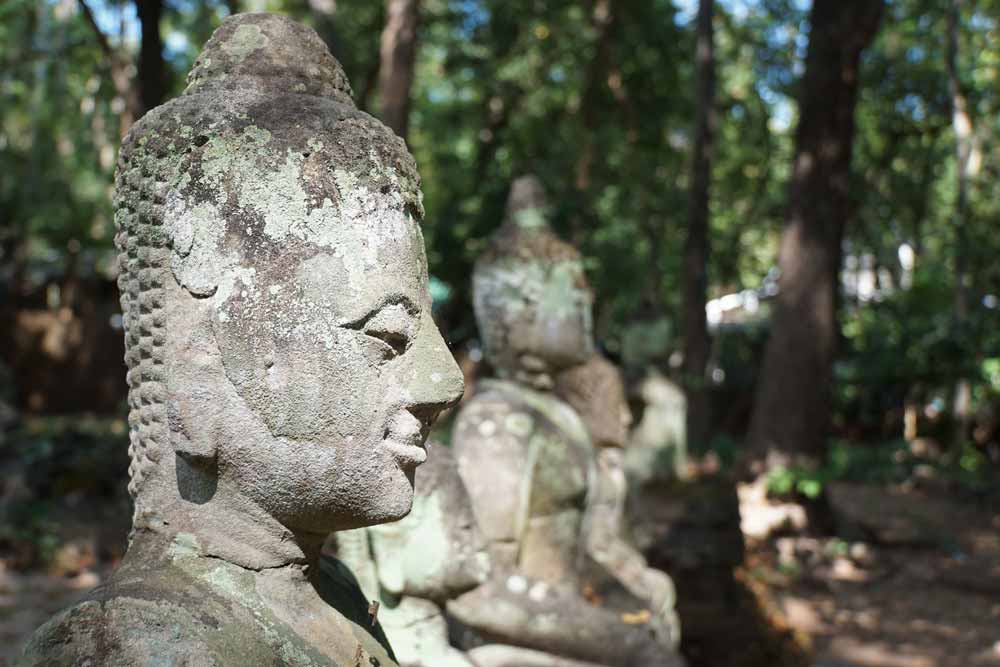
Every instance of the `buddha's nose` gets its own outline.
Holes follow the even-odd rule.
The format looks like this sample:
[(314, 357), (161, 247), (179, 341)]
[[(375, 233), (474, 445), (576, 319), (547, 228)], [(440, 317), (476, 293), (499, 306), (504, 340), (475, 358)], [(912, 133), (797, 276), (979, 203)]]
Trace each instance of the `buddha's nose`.
[(426, 424), (431, 424), (440, 412), (456, 404), (462, 397), (464, 390), (464, 378), (460, 369), (433, 321), (428, 314), (427, 320), (422, 327), (411, 355), (412, 363), (406, 389), (409, 395), (410, 411)]

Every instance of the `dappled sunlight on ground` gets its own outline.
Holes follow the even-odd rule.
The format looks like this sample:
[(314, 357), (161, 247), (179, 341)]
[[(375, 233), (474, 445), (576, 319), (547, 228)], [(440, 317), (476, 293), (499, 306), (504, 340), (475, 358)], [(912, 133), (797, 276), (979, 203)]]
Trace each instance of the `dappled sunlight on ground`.
[(831, 509), (840, 534), (858, 538), (851, 543), (840, 537), (803, 536), (787, 529), (764, 539), (748, 539), (747, 572), (764, 586), (770, 603), (785, 623), (807, 637), (817, 667), (941, 667), (1000, 666), (1000, 541), (997, 537), (997, 518), (983, 507), (945, 497), (943, 493), (839, 483), (830, 488)]

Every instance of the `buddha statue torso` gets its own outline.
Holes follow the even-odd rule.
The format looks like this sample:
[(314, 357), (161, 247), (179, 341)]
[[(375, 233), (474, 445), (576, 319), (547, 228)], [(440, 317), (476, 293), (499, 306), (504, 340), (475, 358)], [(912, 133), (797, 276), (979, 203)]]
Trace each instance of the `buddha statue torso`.
[(576, 576), (583, 553), (580, 537), (594, 457), (593, 449), (583, 423), (572, 408), (550, 393), (540, 392), (506, 380), (483, 380), (475, 396), (463, 407), (454, 427), (454, 440), (459, 469), (466, 486), (474, 498), (488, 496), (507, 499), (503, 502), (472, 504), (478, 522), (489, 542), (492, 560), (498, 567), (511, 567), (529, 577), (557, 586), (577, 587)]

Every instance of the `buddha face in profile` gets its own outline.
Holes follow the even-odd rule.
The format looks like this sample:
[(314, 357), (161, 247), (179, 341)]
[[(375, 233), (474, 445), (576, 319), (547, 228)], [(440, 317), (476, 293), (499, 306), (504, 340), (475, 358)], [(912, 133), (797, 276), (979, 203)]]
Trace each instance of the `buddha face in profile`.
[(248, 414), (246, 437), (223, 438), (214, 452), (220, 483), (238, 491), (294, 531), (325, 532), (400, 519), (411, 507), (415, 469), (427, 457), (423, 444), (438, 413), (461, 397), (462, 377), (433, 320), (423, 239), (418, 223), (419, 206), (395, 167), (373, 148), (359, 160), (361, 167), (344, 167), (326, 147), (339, 139), (319, 133), (300, 144), (286, 139), (273, 149), (271, 133), (253, 126), (209, 141), (190, 155), (187, 174), (167, 198), (166, 226), (172, 236), (174, 277), (194, 301), (203, 300), (225, 377)]

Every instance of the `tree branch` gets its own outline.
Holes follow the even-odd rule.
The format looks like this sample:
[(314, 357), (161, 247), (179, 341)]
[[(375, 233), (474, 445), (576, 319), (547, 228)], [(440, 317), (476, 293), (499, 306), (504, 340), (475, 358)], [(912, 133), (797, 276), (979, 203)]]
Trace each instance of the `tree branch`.
[(107, 37), (99, 27), (91, 10), (85, 0), (77, 0), (85, 19), (93, 32), (104, 54), (110, 59), (115, 60), (120, 56), (110, 43)]

